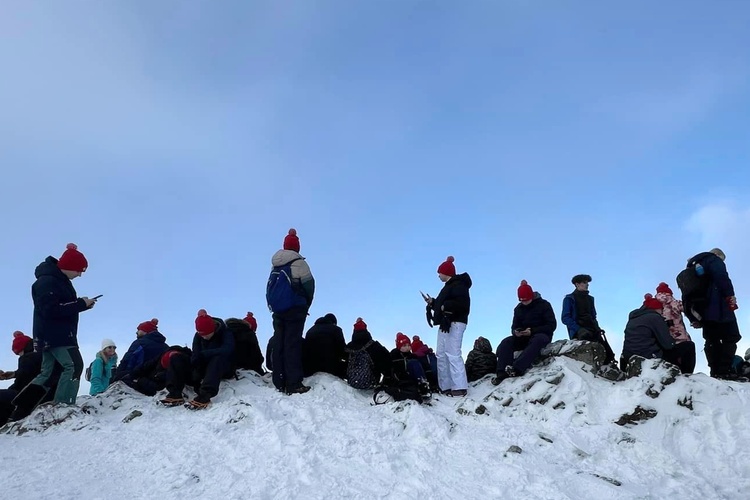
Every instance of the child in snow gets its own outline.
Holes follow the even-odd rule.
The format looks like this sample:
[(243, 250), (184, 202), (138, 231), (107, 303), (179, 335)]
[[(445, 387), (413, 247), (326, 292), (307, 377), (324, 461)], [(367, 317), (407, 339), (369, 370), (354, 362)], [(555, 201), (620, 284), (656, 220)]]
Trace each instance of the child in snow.
[(670, 333), (676, 344), (685, 344), (678, 347), (680, 355), (679, 365), (682, 367), (683, 373), (693, 373), (696, 361), (695, 345), (692, 341), (686, 329), (683, 319), (683, 303), (674, 297), (671, 289), (665, 282), (661, 282), (656, 289), (656, 294), (655, 298), (662, 303), (663, 308), (661, 313), (667, 324)]
[(110, 339), (104, 339), (102, 342), (101, 350), (97, 353), (94, 360), (91, 365), (90, 388), (89, 394), (93, 396), (104, 392), (108, 387), (113, 379), (113, 375), (115, 372), (117, 361), (116, 346), (114, 341)]
[(396, 338), (396, 348), (391, 351), (390, 355), (392, 363), (392, 372), (396, 381), (403, 382), (410, 379), (429, 386), (424, 369), (418, 358), (412, 351), (412, 346), (409, 337), (398, 331)]

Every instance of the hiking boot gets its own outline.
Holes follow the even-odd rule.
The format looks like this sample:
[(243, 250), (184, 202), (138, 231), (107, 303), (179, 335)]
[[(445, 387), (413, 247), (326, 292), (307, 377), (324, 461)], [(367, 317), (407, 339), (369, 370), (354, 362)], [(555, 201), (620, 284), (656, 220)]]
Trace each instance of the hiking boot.
[(301, 384), (298, 386), (289, 388), (289, 386), (286, 390), (286, 395), (299, 394), (303, 394), (309, 391), (310, 391), (311, 387)]
[(509, 376), (505, 372), (501, 372), (491, 379), (491, 383), (494, 387), (498, 385)]
[(512, 365), (509, 365), (505, 367), (505, 372), (508, 378), (509, 377), (515, 377), (519, 376), (518, 372), (516, 371)]
[(467, 390), (465, 389), (460, 389), (458, 390), (452, 390), (451, 392), (451, 396), (456, 397), (463, 397), (467, 395)]
[(185, 403), (185, 399), (181, 394), (177, 395), (168, 394), (165, 398), (159, 401), (162, 405), (168, 407), (172, 407), (181, 405)]
[(187, 407), (192, 410), (197, 410), (204, 409), (208, 407), (211, 401), (211, 397), (205, 393), (201, 393), (192, 400), (188, 402)]

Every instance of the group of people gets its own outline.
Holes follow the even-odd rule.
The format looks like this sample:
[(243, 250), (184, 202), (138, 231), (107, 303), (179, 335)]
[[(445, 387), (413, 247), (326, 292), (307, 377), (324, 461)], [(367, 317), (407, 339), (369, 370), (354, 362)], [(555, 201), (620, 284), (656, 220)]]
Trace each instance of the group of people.
[[(306, 259), (300, 254), (300, 241), (295, 229), (288, 230), (281, 249), (272, 256), (266, 295), (274, 331), (267, 348), (266, 363), (276, 389), (286, 394), (302, 394), (311, 389), (302, 382), (306, 376), (322, 371), (347, 379), (351, 386), (362, 389), (408, 381), (451, 396), (465, 396), (469, 382), (493, 373), (492, 383), (496, 385), (508, 378), (523, 375), (552, 338), (558, 323), (551, 304), (523, 280), (518, 288), (510, 335), (501, 341), (495, 353), (486, 337), (477, 338), (465, 364), (460, 351), (470, 312), (472, 278), (466, 273), (457, 273), (452, 255), (439, 265), (436, 272), (443, 286), (436, 298), (424, 293), (428, 325), (439, 327), (434, 352), (418, 338), (398, 333), (391, 352), (372, 338), (362, 317), (357, 319), (348, 345), (333, 313), (320, 317), (303, 338), (304, 325), (315, 294), (315, 280)], [(239, 367), (265, 374), (256, 332), (258, 324), (251, 312), (244, 319), (213, 317), (202, 309), (197, 313), (192, 348), (167, 344), (155, 318), (138, 324), (135, 339), (119, 364), (115, 343), (106, 338), (87, 371), (92, 396), (102, 392), (113, 382), (120, 381), (145, 395), (153, 395), (165, 388), (168, 394), (161, 402), (167, 406), (183, 405), (193, 409), (206, 408), (219, 391), (220, 380), (234, 377)], [(13, 351), (20, 356), (16, 372), (0, 372), (0, 379), (16, 379), (10, 388), (0, 391), (0, 421), (22, 419), (43, 401), (75, 404), (84, 364), (77, 343), (79, 315), (94, 308), (97, 298), (78, 297), (71, 281), (85, 273), (89, 263), (75, 244), (69, 244), (59, 259), (49, 256), (36, 268), (32, 294), (34, 304), (33, 339), (18, 331), (13, 334)], [(678, 301), (667, 283), (658, 284), (655, 296), (647, 293), (641, 306), (629, 314), (619, 368), (625, 370), (631, 357), (662, 358), (679, 366), (683, 373), (692, 373), (695, 365), (695, 347), (682, 319), (685, 314), (693, 327), (703, 329), (706, 356), (713, 378), (736, 379), (738, 370), (750, 369), (734, 358), (740, 335), (735, 315), (736, 299), (720, 248), (691, 257), (685, 272), (697, 284)], [(594, 297), (589, 294), (590, 275), (580, 274), (571, 278), (574, 290), (563, 299), (561, 318), (571, 339), (600, 343), (606, 352), (604, 363), (616, 366), (615, 355), (597, 319)], [(193, 386), (196, 396), (186, 403), (182, 392), (186, 385)]]

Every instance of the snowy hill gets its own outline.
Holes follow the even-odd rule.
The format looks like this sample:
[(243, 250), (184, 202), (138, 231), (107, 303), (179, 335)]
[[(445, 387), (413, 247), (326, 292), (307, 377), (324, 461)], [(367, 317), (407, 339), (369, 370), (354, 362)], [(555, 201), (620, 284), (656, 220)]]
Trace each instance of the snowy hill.
[(160, 498), (263, 499), (392, 498), (635, 499), (746, 499), (750, 490), (750, 384), (717, 381), (701, 374), (683, 377), (665, 386), (666, 369), (647, 367), (641, 377), (616, 383), (591, 375), (582, 363), (561, 356), (519, 378), (507, 380), (495, 388), (486, 378), (470, 387), (468, 398), (434, 396), (429, 404), (395, 403), (372, 406), (372, 395), (349, 388), (344, 382), (324, 374), (306, 379), (314, 389), (305, 395), (285, 396), (273, 390), (269, 380), (245, 372), (243, 379), (226, 383), (210, 408), (200, 412), (158, 406), (155, 400), (115, 385), (99, 397), (79, 399), (79, 407), (41, 407), (24, 422), (5, 426), (0, 433), (0, 477), (3, 498), (107, 499)]

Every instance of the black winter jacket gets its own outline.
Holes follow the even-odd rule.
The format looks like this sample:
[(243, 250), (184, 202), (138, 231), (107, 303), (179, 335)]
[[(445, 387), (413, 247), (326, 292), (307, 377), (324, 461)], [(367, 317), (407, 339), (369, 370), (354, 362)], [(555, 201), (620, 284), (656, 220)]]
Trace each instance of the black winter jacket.
[(368, 330), (361, 330), (353, 333), (351, 342), (346, 345), (346, 351), (357, 351), (363, 348), (368, 342), (372, 342), (366, 350), (373, 362), (373, 366), (376, 372), (380, 374), (387, 379), (392, 376), (390, 353), (384, 346), (377, 341), (373, 341), (372, 337)]
[(19, 392), (31, 382), (35, 377), (39, 375), (41, 371), (42, 353), (32, 351), (30, 352), (25, 352), (18, 358), (18, 367), (15, 372), (15, 378), (13, 384), (9, 386), (9, 389)]
[(346, 358), (345, 349), (346, 345), (343, 332), (329, 315), (317, 319), (313, 327), (308, 330), (303, 341), (303, 370), (306, 377), (318, 372), (325, 372), (340, 377), (345, 377), (345, 362)]
[(227, 363), (231, 363), (234, 350), (234, 337), (231, 331), (227, 327), (224, 321), (220, 318), (212, 317), (216, 326), (213, 336), (207, 340), (197, 333), (193, 337), (191, 363), (194, 365), (206, 362), (211, 358), (215, 356), (221, 356), (225, 358)]
[(458, 322), (468, 324), (468, 318), (470, 311), (470, 297), (469, 290), (472, 285), (472, 281), (468, 273), (462, 273), (451, 278), (446, 282), (438, 295), (434, 300), (432, 304), (434, 322), (436, 325), (442, 323), (444, 315), (449, 316), (451, 322)]
[(642, 307), (631, 312), (625, 330), (622, 357), (637, 355), (647, 358), (663, 358), (663, 351), (672, 349), (674, 345), (674, 340), (669, 333), (669, 329), (664, 319), (658, 311)]
[(32, 287), (32, 296), (34, 305), (33, 324), (33, 338), (40, 347), (78, 347), (77, 336), (79, 313), (87, 309), (84, 299), (79, 299), (71, 281), (57, 266), (58, 260), (50, 256), (38, 266), (35, 271), (36, 280)]
[(527, 328), (531, 328), (531, 336), (540, 333), (552, 337), (557, 325), (555, 314), (550, 303), (541, 297), (539, 293), (535, 291), (533, 300), (527, 305), (520, 303), (515, 307), (511, 331), (522, 330)]

